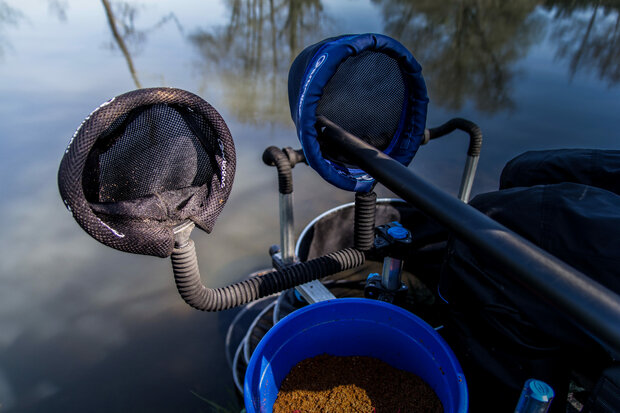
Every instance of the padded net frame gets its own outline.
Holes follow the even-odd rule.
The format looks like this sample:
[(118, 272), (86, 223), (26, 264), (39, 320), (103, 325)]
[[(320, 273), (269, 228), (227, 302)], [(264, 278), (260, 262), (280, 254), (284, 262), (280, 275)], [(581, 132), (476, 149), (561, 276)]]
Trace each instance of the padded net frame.
[(152, 88), (133, 91), (116, 97), (97, 108), (82, 124), (75, 133), (62, 159), (58, 175), (59, 190), (65, 204), (81, 227), (94, 238), (106, 245), (119, 250), (133, 253), (166, 257), (171, 254), (174, 246), (173, 228), (189, 219), (206, 232), (211, 232), (216, 220), (228, 198), (233, 182), (236, 165), (235, 147), (228, 127), (217, 111), (201, 98), (187, 91), (170, 88)]
[(423, 139), (428, 101), (427, 92), (419, 64), (404, 46), (390, 37), (372, 33), (356, 35), (348, 35), (327, 39), (306, 48), (295, 59), (289, 72), (288, 90), (291, 114), (307, 161), (324, 179), (342, 189), (360, 192), (370, 192), (375, 180), (349, 161), (320, 136), (316, 129), (316, 118), (321, 115), (405, 165), (409, 164)]

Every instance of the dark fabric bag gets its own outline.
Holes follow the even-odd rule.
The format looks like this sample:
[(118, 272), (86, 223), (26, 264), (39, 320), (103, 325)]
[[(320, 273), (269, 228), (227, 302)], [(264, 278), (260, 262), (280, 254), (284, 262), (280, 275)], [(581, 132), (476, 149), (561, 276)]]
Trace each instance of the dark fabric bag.
[(500, 189), (519, 187), (531, 187), (537, 185), (545, 185), (569, 182), (592, 186), (620, 194), (620, 150), (570, 149), (562, 150), (534, 151), (527, 152), (513, 159), (505, 166), (500, 179)]
[(614, 413), (620, 411), (620, 364), (616, 364), (606, 369), (598, 380), (586, 405), (584, 411), (592, 413)]
[[(470, 387), (471, 411), (482, 411), (492, 404), (496, 411), (512, 411), (516, 404), (524, 381), (531, 377), (548, 382), (557, 393), (551, 411), (565, 412), (570, 375), (574, 371), (595, 380), (609, 360), (606, 351), (574, 326), (553, 308), (541, 302), (518, 283), (510, 280), (489, 256), (453, 238), (450, 243), (441, 276), (439, 290), (442, 297), (449, 302), (450, 314), (445, 331), (445, 336), (461, 361)], [(509, 162), (502, 173), (500, 191), (479, 195), (471, 201), (471, 205), (612, 290), (620, 293), (620, 197), (618, 193), (620, 173), (620, 151), (562, 150), (525, 153)]]

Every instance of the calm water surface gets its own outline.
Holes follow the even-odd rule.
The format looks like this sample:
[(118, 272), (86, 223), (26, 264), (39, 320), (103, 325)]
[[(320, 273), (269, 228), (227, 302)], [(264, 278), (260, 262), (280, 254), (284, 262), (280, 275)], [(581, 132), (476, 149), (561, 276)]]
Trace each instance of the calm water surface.
[[(223, 354), (223, 336), (235, 311), (204, 315), (183, 304), (174, 287), (169, 260), (120, 253), (98, 243), (82, 231), (62, 205), (56, 185), (56, 169), (71, 134), (87, 114), (105, 100), (137, 87), (172, 86), (198, 93), (218, 109), (230, 127), (238, 149), (236, 184), (212, 235), (194, 233), (205, 283), (219, 287), (269, 265), (267, 248), (278, 241), (276, 172), (262, 165), (259, 157), (266, 145), (297, 146), (287, 102), (286, 81), (289, 63), (304, 46), (341, 33), (378, 32), (393, 36), (411, 49), (423, 66), (430, 96), (429, 127), (455, 116), (467, 117), (482, 126), (485, 137), (474, 194), (495, 189), (503, 163), (525, 150), (569, 147), (620, 148), (617, 126), (620, 110), (620, 30), (618, 6), (603, 6), (594, 1), (535, 1), (500, 2), (496, 1), (374, 0), (370, 1), (272, 0), (170, 1), (0, 0), (0, 211), (2, 258), (0, 262), (0, 412), (165, 411), (210, 411), (210, 406), (196, 395), (224, 405), (234, 399), (232, 382)], [(456, 135), (421, 148), (410, 169), (455, 195), (467, 145), (465, 137)], [(329, 187), (310, 168), (295, 168), (297, 231), (322, 210), (352, 200), (352, 195)]]

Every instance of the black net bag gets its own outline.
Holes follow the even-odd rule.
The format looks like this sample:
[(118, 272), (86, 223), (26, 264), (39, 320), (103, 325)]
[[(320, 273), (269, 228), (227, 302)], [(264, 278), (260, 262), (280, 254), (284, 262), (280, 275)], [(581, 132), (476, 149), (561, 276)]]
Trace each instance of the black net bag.
[(113, 248), (127, 252), (164, 257), (172, 253), (174, 245), (173, 228), (189, 219), (209, 234), (228, 197), (233, 183), (236, 164), (235, 147), (228, 127), (217, 111), (201, 98), (189, 92), (171, 88), (152, 88), (133, 91), (116, 97), (97, 108), (79, 127), (68, 146), (61, 162), (58, 176), (59, 190), (64, 203), (84, 230), (100, 242)]

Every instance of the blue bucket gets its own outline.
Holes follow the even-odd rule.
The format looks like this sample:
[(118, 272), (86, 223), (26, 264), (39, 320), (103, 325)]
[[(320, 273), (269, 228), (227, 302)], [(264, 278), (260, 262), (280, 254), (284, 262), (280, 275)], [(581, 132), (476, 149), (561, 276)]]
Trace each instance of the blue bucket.
[(302, 360), (324, 353), (337, 356), (371, 356), (382, 360), (393, 366), (416, 374), (432, 387), (442, 403), (445, 413), (463, 413), (467, 411), (468, 401), (467, 385), (459, 363), (451, 349), (433, 328), (416, 316), (396, 306), (384, 302), (358, 298), (345, 298), (313, 304), (296, 311), (278, 322), (263, 338), (252, 355), (246, 372), (244, 386), (244, 398), (247, 413), (262, 412), (271, 412), (283, 379), (296, 364)]

